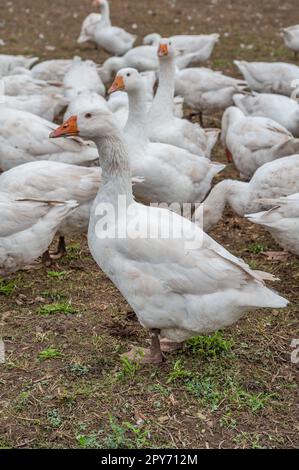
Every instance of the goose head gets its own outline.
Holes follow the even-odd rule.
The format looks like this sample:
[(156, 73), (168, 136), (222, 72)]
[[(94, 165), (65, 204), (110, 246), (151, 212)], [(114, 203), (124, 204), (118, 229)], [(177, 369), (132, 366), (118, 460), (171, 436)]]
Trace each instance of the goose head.
[(158, 49), (157, 53), (160, 60), (166, 60), (173, 59), (181, 53), (184, 51), (180, 50), (179, 50), (175, 48), (173, 43), (171, 39), (165, 38), (161, 38), (158, 45)]
[(99, 109), (94, 107), (72, 116), (65, 121), (62, 125), (57, 128), (50, 134), (49, 138), (70, 137), (80, 137), (86, 140), (91, 140), (95, 141), (101, 137), (114, 135), (117, 127), (116, 120), (112, 113), (107, 108)]
[(143, 84), (142, 78), (137, 70), (133, 68), (122, 68), (117, 74), (113, 83), (108, 91), (108, 95), (117, 91), (124, 91), (128, 93), (133, 92), (137, 89), (141, 89), (140, 88)]

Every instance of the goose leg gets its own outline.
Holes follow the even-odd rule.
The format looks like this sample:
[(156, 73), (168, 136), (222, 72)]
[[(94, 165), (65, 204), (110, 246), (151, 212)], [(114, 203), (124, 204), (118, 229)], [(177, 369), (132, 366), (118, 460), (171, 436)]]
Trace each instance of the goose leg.
[(287, 251), (268, 251), (261, 254), (268, 260), (277, 261), (284, 261), (288, 259), (290, 255)]
[(149, 349), (134, 347), (128, 352), (122, 355), (127, 359), (143, 364), (160, 364), (163, 360), (163, 355), (161, 349), (159, 336), (160, 330), (156, 329), (150, 330), (151, 341), (151, 345)]
[(67, 252), (66, 247), (65, 240), (64, 236), (60, 236), (59, 239), (59, 240), (56, 253), (52, 256), (54, 259), (58, 259), (66, 255)]
[(42, 263), (47, 267), (51, 266), (53, 264), (53, 260), (50, 255), (49, 250), (47, 250), (42, 256)]
[(161, 338), (160, 341), (161, 350), (164, 352), (171, 352), (179, 350), (184, 348), (184, 342), (176, 342), (169, 340), (166, 338)]

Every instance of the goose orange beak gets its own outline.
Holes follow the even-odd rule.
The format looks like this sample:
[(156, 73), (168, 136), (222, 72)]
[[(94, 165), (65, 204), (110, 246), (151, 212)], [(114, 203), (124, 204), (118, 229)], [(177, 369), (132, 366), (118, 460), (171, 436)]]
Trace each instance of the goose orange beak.
[(49, 137), (52, 138), (64, 137), (73, 136), (78, 136), (79, 134), (79, 130), (77, 124), (77, 116), (72, 116), (67, 120), (60, 126), (50, 133)]
[(158, 52), (158, 56), (160, 57), (167, 56), (168, 54), (168, 45), (166, 44), (160, 44), (159, 47)]
[(114, 81), (108, 91), (108, 94), (111, 94), (116, 91), (124, 90), (125, 88), (125, 84), (123, 78), (124, 77), (118, 76), (117, 75)]

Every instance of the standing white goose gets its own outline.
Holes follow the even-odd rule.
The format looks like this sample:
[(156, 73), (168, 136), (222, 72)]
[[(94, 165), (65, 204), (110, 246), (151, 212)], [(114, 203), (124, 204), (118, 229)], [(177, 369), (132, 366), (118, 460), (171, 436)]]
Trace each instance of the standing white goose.
[(295, 80), (299, 80), (299, 67), (293, 64), (278, 62), (271, 63), (265, 62), (252, 62), (240, 61), (234, 60), (235, 64), (243, 75), (250, 88), (254, 91), (268, 93), (276, 93), (285, 95), (290, 97), (294, 89), (293, 85)]
[(135, 69), (128, 68), (120, 70), (109, 91), (124, 90), (128, 93), (129, 101), (129, 117), (124, 130), (129, 147), (133, 175), (145, 177), (141, 185), (134, 185), (134, 192), (138, 199), (146, 203), (158, 202), (163, 203), (194, 203), (202, 201), (210, 188), (213, 177), (224, 168), (224, 165), (210, 162), (207, 158), (193, 154), (181, 148), (158, 142), (154, 143), (149, 141), (148, 134), (146, 104), (146, 92), (143, 80)]
[(295, 193), (299, 191), (299, 155), (292, 155), (265, 164), (256, 171), (249, 182), (243, 182), (235, 180), (225, 180), (217, 184), (212, 190), (201, 206), (197, 210), (195, 216), (197, 222), (207, 230), (211, 229), (221, 218), (227, 204), (238, 215), (242, 217), (246, 214), (266, 210), (271, 208), (271, 202), (267, 204), (267, 199), (277, 198)]
[[(165, 209), (145, 206), (134, 201), (132, 190), (129, 157), (124, 139), (111, 114), (92, 110), (74, 117), (73, 122), (67, 122), (55, 131), (55, 136), (80, 135), (81, 137), (94, 140), (98, 148), (103, 172), (103, 183), (92, 208), (88, 236), (88, 242), (92, 255), (100, 267), (118, 288), (134, 310), (142, 326), (150, 330), (152, 339), (151, 350), (144, 352), (143, 362), (159, 363), (163, 360), (159, 335), (172, 341), (181, 342), (200, 333), (207, 333), (231, 325), (244, 315), (246, 311), (262, 307), (280, 308), (287, 305), (288, 301), (265, 286), (264, 279), (273, 279), (272, 275), (251, 270), (243, 261), (233, 256), (190, 221)], [(114, 216), (109, 224), (102, 224), (101, 210), (109, 208)], [(163, 231), (168, 227), (174, 228), (172, 232), (166, 231), (166, 236), (151, 236), (157, 228)], [(121, 195), (125, 203), (122, 211), (118, 204)], [(191, 248), (190, 239), (195, 243)]]
[(51, 243), (59, 226), (63, 221), (67, 217), (75, 210), (78, 205), (75, 201), (68, 201), (62, 202), (42, 200), (32, 200), (28, 199), (18, 200), (15, 196), (0, 192), (0, 217), (1, 221), (0, 232), (0, 274), (5, 275), (15, 271), (31, 263), (44, 254)]
[(272, 119), (260, 117), (246, 116), (239, 108), (231, 107), (224, 112), (222, 120), (222, 142), (227, 151), (228, 159), (232, 159), (242, 178), (249, 179), (260, 166), (267, 162), (286, 156), (299, 153), (299, 139), (295, 139), (289, 131)]
[(221, 112), (233, 104), (233, 98), (234, 94), (242, 92), (247, 86), (246, 82), (227, 76), (223, 74), (204, 67), (196, 68), (192, 67), (177, 71), (176, 78), (175, 89), (176, 93), (184, 97), (186, 105), (199, 114), (201, 124), (203, 124), (203, 115), (210, 115), (217, 112)]
[(101, 21), (103, 26), (111, 26), (111, 22), (109, 13), (103, 4), (102, 9), (100, 4), (101, 4), (101, 0), (93, 0), (93, 6), (101, 8), (103, 13), (103, 15), (100, 13), (92, 13), (87, 16), (84, 20), (82, 24), (81, 31), (79, 37), (77, 41), (78, 43), (82, 43), (93, 40), (98, 23)]
[(175, 91), (175, 86), (176, 66), (175, 59), (177, 52), (169, 39), (162, 39), (159, 44), (158, 53), (160, 67), (159, 76), (159, 86), (151, 108), (149, 114), (149, 137), (154, 142), (162, 142), (178, 146), (187, 150), (195, 154), (203, 154), (209, 158), (218, 136), (218, 131), (205, 132), (198, 124), (194, 124), (184, 119), (179, 119), (174, 116), (173, 109), (173, 99)]
[(283, 33), (284, 42), (287, 48), (291, 49), (294, 53), (296, 58), (298, 57), (299, 47), (299, 24), (291, 26), (282, 29)]
[(282, 246), (287, 251), (282, 253), (270, 252), (265, 252), (271, 259), (282, 259), (286, 257), (289, 251), (299, 256), (299, 193), (288, 196), (275, 199), (269, 199), (265, 201), (268, 204), (274, 205), (270, 210), (253, 214), (245, 215), (252, 222), (262, 226), (269, 231), (278, 244)]
[(236, 94), (233, 98), (234, 104), (242, 110), (245, 115), (252, 116), (266, 117), (274, 120), (287, 129), (296, 137), (299, 137), (299, 103), (295, 100), (283, 95), (267, 93), (255, 93), (251, 95)]
[[(219, 34), (213, 33), (215, 34), (187, 35), (177, 35), (169, 37), (169, 39), (175, 48), (179, 50), (183, 50), (184, 54), (193, 55), (192, 60), (188, 62), (192, 65), (192, 62), (202, 62), (207, 61), (210, 57), (213, 51), (215, 45), (219, 39)], [(152, 45), (158, 47), (159, 43), (162, 38), (160, 34), (156, 33), (152, 33), (144, 37), (143, 44), (148, 45)]]

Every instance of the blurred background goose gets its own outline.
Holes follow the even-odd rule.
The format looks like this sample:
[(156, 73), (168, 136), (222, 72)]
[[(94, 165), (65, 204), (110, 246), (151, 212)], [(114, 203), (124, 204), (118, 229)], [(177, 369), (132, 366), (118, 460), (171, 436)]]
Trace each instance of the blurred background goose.
[(247, 214), (264, 210), (270, 209), (272, 204), (266, 201), (270, 198), (276, 198), (290, 195), (299, 191), (299, 155), (292, 155), (262, 165), (254, 174), (249, 182), (243, 182), (235, 180), (225, 180), (214, 186), (210, 193), (203, 203), (196, 212), (195, 217), (197, 221), (205, 231), (210, 229), (220, 221), (227, 204), (238, 215), (242, 217)]
[(84, 61), (79, 57), (75, 57), (71, 66), (66, 73), (63, 80), (63, 84), (65, 89), (65, 94), (67, 99), (70, 100), (76, 97), (80, 93), (87, 90), (94, 91), (99, 94), (103, 96), (105, 95), (105, 87), (98, 73), (97, 66), (92, 60)]
[(253, 223), (263, 226), (271, 234), (278, 244), (284, 248), (285, 252), (281, 253), (270, 252), (266, 253), (271, 259), (276, 259), (280, 260), (285, 259), (289, 252), (299, 256), (299, 193), (296, 193), (289, 196), (275, 199), (266, 200), (266, 203), (273, 206), (270, 210), (253, 214), (248, 214), (246, 217)]
[(60, 224), (67, 217), (77, 208), (78, 204), (74, 201), (62, 201), (64, 202), (41, 200), (17, 199), (16, 195), (0, 192), (0, 217), (1, 221), (0, 232), (0, 275), (6, 275), (16, 271), (30, 264), (46, 252), (53, 239)]
[(291, 26), (282, 29), (285, 46), (290, 49), (295, 52), (294, 53), (296, 58), (298, 57), (299, 47), (299, 24)]
[(11, 73), (14, 69), (19, 68), (29, 69), (38, 61), (38, 57), (32, 57), (28, 56), (18, 55), (0, 54), (0, 78)]
[(240, 174), (241, 178), (248, 180), (260, 166), (267, 162), (286, 156), (299, 153), (299, 139), (294, 138), (290, 132), (275, 121), (269, 118), (250, 116), (245, 116), (243, 112), (238, 108), (234, 107), (229, 107), (223, 115), (222, 122), (222, 132), (221, 137), (223, 145), (226, 149), (228, 160), (233, 161)]

